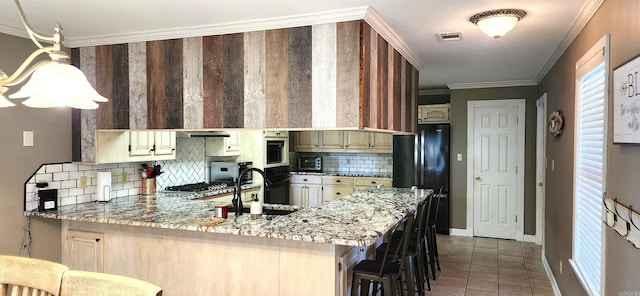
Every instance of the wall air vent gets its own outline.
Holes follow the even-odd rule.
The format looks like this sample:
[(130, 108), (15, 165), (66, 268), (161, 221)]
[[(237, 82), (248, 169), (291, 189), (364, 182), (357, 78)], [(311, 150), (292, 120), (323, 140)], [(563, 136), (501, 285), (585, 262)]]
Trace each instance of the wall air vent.
[(451, 32), (447, 33), (438, 33), (437, 35), (439, 40), (443, 42), (452, 41), (458, 41), (462, 39), (462, 37), (461, 32)]

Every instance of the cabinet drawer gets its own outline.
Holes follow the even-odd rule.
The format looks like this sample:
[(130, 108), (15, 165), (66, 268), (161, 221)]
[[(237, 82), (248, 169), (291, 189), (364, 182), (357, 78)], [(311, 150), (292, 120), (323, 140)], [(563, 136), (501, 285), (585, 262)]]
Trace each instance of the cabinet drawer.
[(392, 179), (390, 178), (356, 178), (355, 181), (355, 185), (358, 186), (364, 186), (368, 187), (373, 186), (382, 185), (386, 187), (391, 187), (392, 185)]
[(354, 192), (354, 188), (350, 185), (346, 186), (338, 185), (330, 185), (328, 186), (324, 185), (323, 187), (322, 198), (323, 202), (326, 202), (339, 199)]
[(324, 176), (323, 179), (323, 185), (336, 185), (353, 186), (354, 184), (354, 179), (353, 177), (333, 176)]
[(292, 175), (291, 182), (291, 183), (298, 184), (314, 184), (321, 185), (322, 183), (322, 176), (301, 175)]

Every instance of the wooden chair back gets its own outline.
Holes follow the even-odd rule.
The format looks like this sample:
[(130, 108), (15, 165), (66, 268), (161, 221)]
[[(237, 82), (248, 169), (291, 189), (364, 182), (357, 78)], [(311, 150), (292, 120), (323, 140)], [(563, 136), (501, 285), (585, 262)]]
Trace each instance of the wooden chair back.
[(110, 274), (73, 270), (68, 270), (62, 275), (61, 296), (153, 296), (162, 296), (162, 288), (144, 281), (128, 277)]
[(0, 296), (14, 296), (27, 295), (50, 296), (56, 296), (60, 295), (60, 286), (63, 273), (69, 268), (63, 265), (53, 262), (31, 258), (24, 257), (0, 255)]

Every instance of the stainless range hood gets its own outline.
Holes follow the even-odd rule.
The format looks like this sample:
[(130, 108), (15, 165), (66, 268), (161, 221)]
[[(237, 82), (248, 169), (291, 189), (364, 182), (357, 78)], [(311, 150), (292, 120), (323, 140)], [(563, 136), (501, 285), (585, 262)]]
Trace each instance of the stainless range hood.
[(179, 131), (176, 131), (176, 136), (179, 137), (186, 138), (207, 137), (230, 137), (229, 133), (225, 131), (219, 130), (183, 130)]

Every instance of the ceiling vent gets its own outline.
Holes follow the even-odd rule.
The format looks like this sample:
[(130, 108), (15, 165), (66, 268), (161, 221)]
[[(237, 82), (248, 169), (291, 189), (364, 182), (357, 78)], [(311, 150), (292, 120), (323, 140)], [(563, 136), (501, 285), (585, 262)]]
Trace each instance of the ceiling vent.
[(437, 35), (439, 40), (443, 42), (452, 41), (459, 41), (462, 39), (461, 32), (450, 32), (448, 33), (438, 33)]

